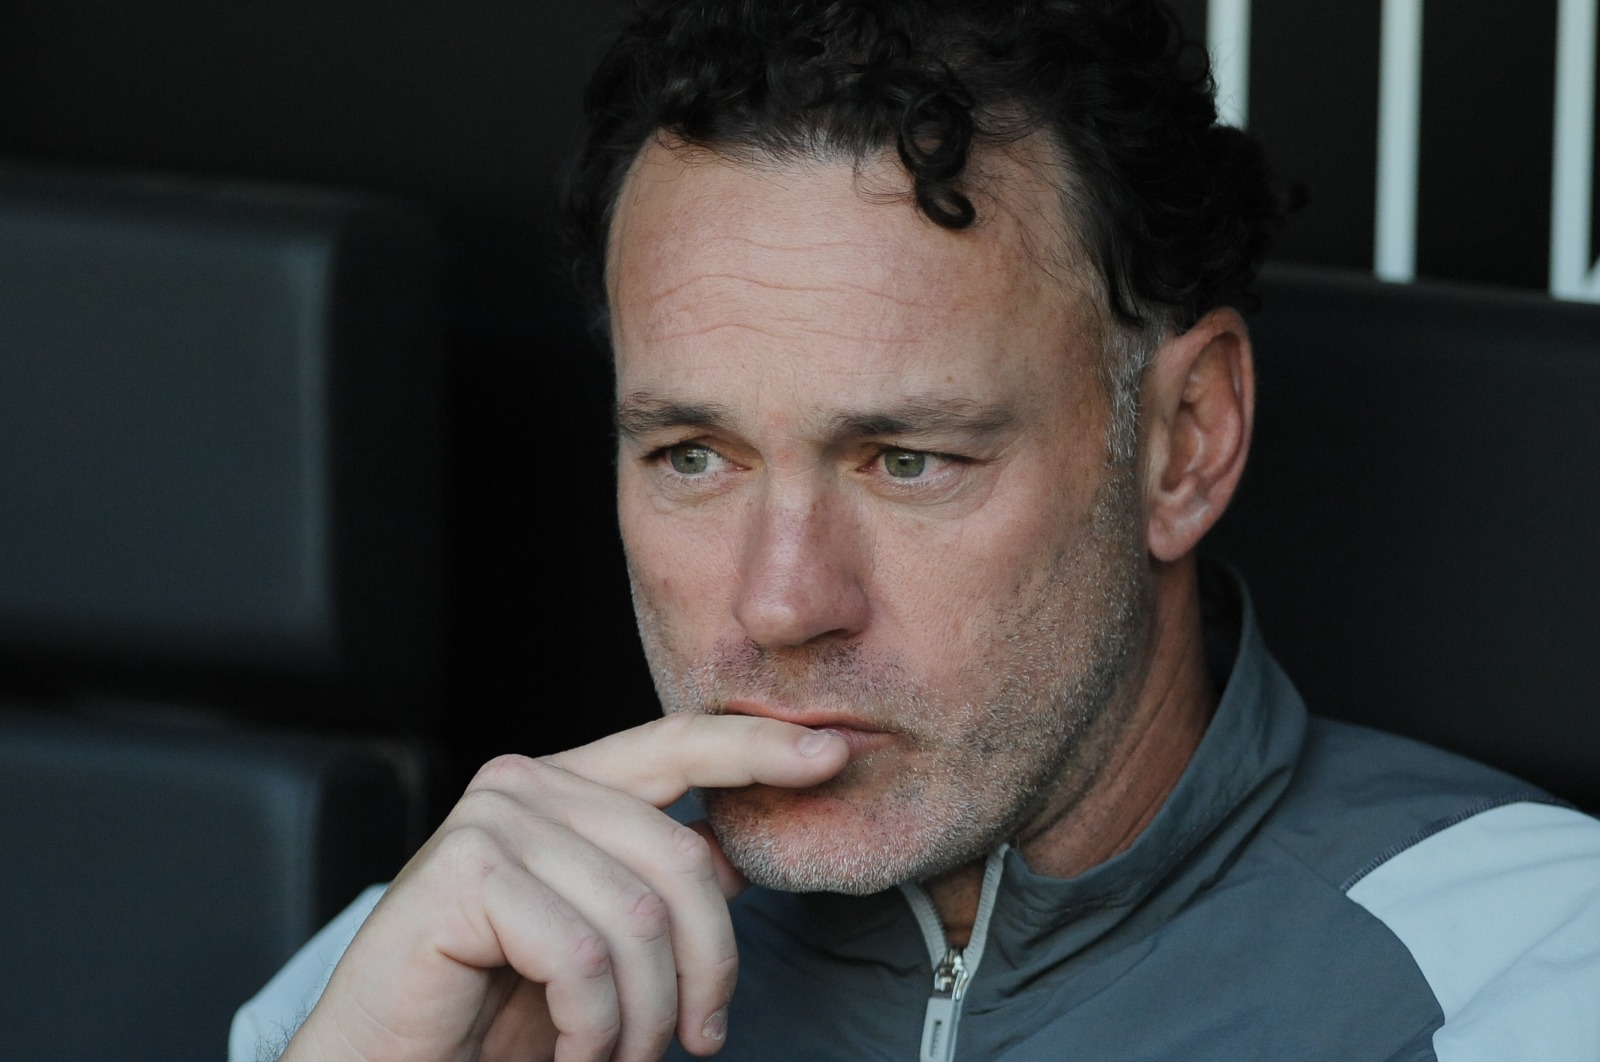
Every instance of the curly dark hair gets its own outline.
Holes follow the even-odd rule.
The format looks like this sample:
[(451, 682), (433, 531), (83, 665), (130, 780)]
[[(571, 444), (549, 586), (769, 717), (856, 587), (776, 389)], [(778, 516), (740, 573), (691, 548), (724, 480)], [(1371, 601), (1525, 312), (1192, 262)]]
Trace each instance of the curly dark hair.
[(580, 285), (603, 321), (605, 248), (610, 221), (628, 168), (658, 132), (733, 157), (867, 159), (893, 147), (910, 178), (917, 207), (934, 223), (957, 230), (975, 221), (967, 163), (976, 143), (1008, 143), (1040, 131), (1051, 141), (1065, 172), (1067, 217), (1099, 275), (1111, 313), (1131, 329), (1187, 328), (1209, 309), (1244, 294), (1283, 215), (1257, 142), (1237, 129), (1217, 124), (1213, 84), (1203, 50), (1186, 41), (1171, 11), (1155, 0), (635, 0), (585, 97), (589, 135), (566, 183), (564, 219)]

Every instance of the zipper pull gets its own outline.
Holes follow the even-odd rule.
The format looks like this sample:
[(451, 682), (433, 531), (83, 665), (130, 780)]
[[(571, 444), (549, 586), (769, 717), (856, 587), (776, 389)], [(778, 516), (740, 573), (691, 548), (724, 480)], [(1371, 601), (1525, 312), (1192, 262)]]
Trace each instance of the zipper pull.
[(961, 948), (952, 946), (947, 949), (943, 959), (934, 970), (933, 992), (927, 1004), (919, 1062), (952, 1062), (956, 1038), (956, 1026), (960, 1013), (960, 1004), (970, 976)]

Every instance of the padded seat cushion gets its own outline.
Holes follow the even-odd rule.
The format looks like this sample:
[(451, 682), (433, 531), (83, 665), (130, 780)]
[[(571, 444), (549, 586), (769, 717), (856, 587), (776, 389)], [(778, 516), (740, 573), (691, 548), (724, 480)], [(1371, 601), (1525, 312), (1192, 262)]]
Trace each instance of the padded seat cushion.
[(197, 1060), (223, 1057), (230, 1015), (321, 925), (369, 883), (394, 876), (408, 851), (409, 777), (416, 767), (394, 746), (348, 739), (282, 735), (206, 725), (103, 719), (0, 709), (0, 935), (9, 967), (0, 1006), (6, 1058), (38, 1060)]

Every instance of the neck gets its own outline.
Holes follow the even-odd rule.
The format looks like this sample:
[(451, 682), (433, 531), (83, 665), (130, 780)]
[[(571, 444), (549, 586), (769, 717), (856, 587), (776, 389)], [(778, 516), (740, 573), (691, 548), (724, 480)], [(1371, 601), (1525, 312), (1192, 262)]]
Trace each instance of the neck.
[[(1205, 663), (1195, 563), (1192, 557), (1156, 569), (1150, 644), (1139, 669), (1129, 676), (1127, 696), (1101, 717), (1070, 764), (1050, 801), (1013, 841), (1032, 870), (1057, 877), (1075, 877), (1126, 850), (1153, 819), (1177, 783), (1199, 743), (1218, 701)], [(977, 914), (984, 865), (980, 862), (959, 868), (925, 883), (952, 945), (966, 946)]]

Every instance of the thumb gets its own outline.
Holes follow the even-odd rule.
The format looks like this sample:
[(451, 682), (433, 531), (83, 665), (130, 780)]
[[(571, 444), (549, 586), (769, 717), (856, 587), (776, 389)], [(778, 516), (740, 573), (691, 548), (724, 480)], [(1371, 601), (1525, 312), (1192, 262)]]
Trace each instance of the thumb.
[(689, 828), (694, 830), (707, 840), (710, 849), (715, 873), (725, 899), (731, 900), (738, 896), (749, 884), (748, 879), (729, 861), (708, 821), (702, 819), (688, 824)]

